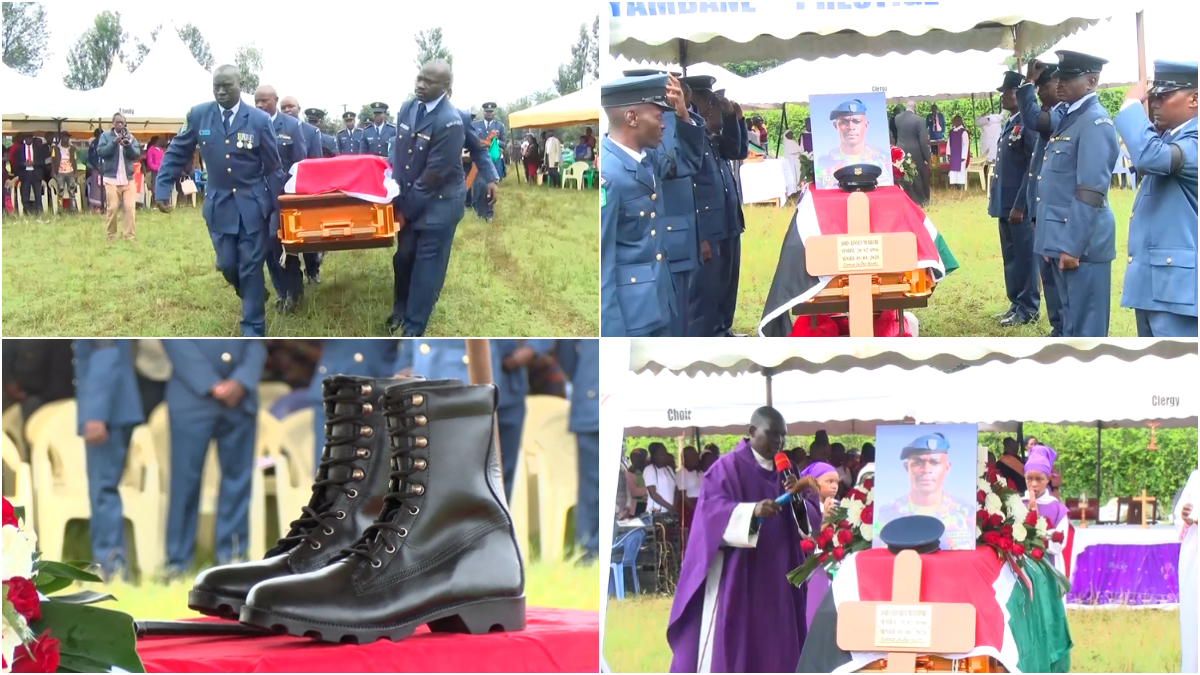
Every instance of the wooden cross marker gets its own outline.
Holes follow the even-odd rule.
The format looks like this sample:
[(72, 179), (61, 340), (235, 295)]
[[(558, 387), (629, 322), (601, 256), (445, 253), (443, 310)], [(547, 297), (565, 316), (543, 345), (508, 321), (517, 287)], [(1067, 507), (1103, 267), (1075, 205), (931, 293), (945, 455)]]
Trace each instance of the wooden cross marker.
[(1149, 445), (1147, 449), (1153, 451), (1158, 449), (1155, 442), (1155, 432), (1157, 427), (1162, 424), (1159, 422), (1147, 422), (1146, 424), (1150, 427), (1151, 431), (1151, 436)]
[(894, 564), (891, 602), (844, 602), (838, 607), (837, 646), (844, 651), (888, 652), (886, 673), (915, 673), (917, 654), (945, 654), (969, 652), (975, 645), (976, 607), (967, 603), (920, 603), (920, 595), (922, 562), (919, 554), (911, 550), (903, 550), (896, 556)]
[(1131, 499), (1131, 501), (1141, 503), (1141, 528), (1147, 528), (1147, 517), (1148, 505), (1156, 502), (1156, 497), (1148, 497), (1145, 489), (1143, 489), (1141, 498), (1135, 497)]
[(878, 285), (873, 283), (873, 275), (880, 273), (900, 273), (914, 270), (917, 266), (916, 237), (912, 232), (871, 233), (869, 200), (865, 192), (850, 193), (847, 202), (847, 235), (817, 235), (805, 241), (807, 272), (813, 276), (848, 275), (849, 285), (845, 292), (849, 299), (850, 337), (874, 337), (873, 297), (878, 291)]

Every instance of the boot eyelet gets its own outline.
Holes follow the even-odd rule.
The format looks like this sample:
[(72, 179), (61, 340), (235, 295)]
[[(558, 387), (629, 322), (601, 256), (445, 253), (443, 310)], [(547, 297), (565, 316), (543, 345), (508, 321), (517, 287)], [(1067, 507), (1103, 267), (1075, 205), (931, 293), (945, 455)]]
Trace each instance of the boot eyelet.
[(337, 514), (337, 520), (341, 520), (345, 519), (346, 515), (347, 515), (345, 511), (338, 511)]
[(349, 493), (348, 492), (348, 497), (351, 499), (355, 499), (358, 495), (358, 491), (355, 489), (351, 489)]
[(365, 476), (364, 472), (360, 469), (355, 469), (352, 471), (351, 478), (354, 480), (362, 480)]
[(428, 420), (426, 416), (422, 415), (419, 415), (415, 417), (416, 426), (426, 426)]
[(412, 515), (417, 515), (419, 512), (419, 507), (413, 506), (407, 511)]
[(375, 560), (376, 561), (372, 561), (371, 565), (372, 567), (377, 569), (381, 567), (383, 562), (379, 561)]
[(356, 454), (358, 458), (362, 458), (365, 459), (370, 457), (371, 453), (370, 449), (361, 448), (357, 450)]
[(389, 545), (385, 546), (385, 551), (389, 554), (393, 554), (395, 553), (397, 549), (396, 548), (391, 546), (392, 545)]
[(367, 396), (371, 395), (372, 391), (372, 386), (369, 384), (363, 384), (360, 389), (361, 395)]
[(334, 532), (333, 528), (329, 527), (323, 529), (323, 531), (325, 535), (329, 536), (334, 534)]
[(321, 546), (320, 542), (311, 542), (310, 547), (314, 550), (318, 550), (322, 547)]
[(415, 494), (420, 495), (424, 494), (424, 485), (417, 484), (413, 486), (414, 490), (413, 490)]
[(363, 403), (362, 410), (363, 414), (371, 414), (373, 411), (373, 406), (369, 403)]
[(422, 448), (428, 446), (428, 438), (419, 436), (415, 438), (414, 443), (416, 447), (420, 447)]
[(360, 435), (363, 437), (371, 437), (373, 434), (373, 429), (368, 426), (361, 428)]
[(421, 406), (424, 402), (424, 398), (422, 394), (414, 394), (411, 400), (412, 405), (417, 406)]
[(417, 458), (414, 462), (414, 467), (419, 470), (423, 470), (427, 468), (427, 460)]
[(399, 528), (402, 530), (398, 534), (400, 538), (405, 538), (408, 534), (408, 530), (405, 528)]

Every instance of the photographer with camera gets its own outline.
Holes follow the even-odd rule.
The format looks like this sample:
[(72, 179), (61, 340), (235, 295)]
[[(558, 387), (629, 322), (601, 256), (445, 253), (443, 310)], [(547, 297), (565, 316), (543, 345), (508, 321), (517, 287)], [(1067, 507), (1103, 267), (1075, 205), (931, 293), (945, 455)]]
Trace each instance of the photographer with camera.
[(142, 153), (136, 140), (126, 127), (126, 121), (122, 114), (117, 113), (113, 115), (111, 128), (102, 134), (98, 144), (98, 152), (101, 162), (107, 207), (106, 212), (107, 238), (110, 243), (116, 238), (116, 215), (118, 204), (124, 212), (124, 230), (121, 236), (128, 242), (134, 239), (136, 187), (133, 181), (134, 165)]

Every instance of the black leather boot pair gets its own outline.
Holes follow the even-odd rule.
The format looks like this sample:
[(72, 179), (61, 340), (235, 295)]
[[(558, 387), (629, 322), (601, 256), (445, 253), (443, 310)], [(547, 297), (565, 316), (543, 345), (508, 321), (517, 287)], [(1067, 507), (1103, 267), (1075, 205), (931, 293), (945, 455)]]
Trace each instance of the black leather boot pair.
[(468, 386), (457, 380), (379, 379), (337, 376), (322, 383), (327, 417), (326, 443), (309, 506), (263, 561), (212, 568), (198, 576), (188, 606), (205, 614), (238, 618), (247, 625), (332, 642), (370, 642), (380, 638), (400, 640), (425, 623), (434, 631), (481, 633), (525, 628), (523, 567), (501, 486), (501, 472), (492, 429), (498, 391), (492, 385)]

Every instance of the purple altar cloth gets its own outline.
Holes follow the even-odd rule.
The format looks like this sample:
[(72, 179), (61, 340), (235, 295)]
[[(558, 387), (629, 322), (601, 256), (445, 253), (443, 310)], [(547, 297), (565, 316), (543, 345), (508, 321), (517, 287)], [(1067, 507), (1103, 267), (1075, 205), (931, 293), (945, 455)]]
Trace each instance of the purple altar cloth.
[(1141, 605), (1156, 605), (1178, 603), (1178, 567), (1180, 543), (1138, 545), (1093, 544), (1077, 554), (1072, 572), (1071, 589), (1065, 598), (1068, 604), (1107, 605), (1112, 604)]

